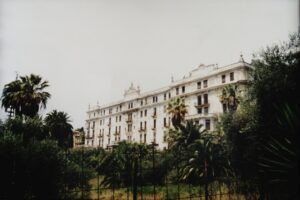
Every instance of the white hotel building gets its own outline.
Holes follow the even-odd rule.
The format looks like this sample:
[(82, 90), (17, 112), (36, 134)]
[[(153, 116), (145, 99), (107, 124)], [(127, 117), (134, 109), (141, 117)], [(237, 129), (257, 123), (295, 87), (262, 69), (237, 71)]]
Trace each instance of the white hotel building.
[(239, 62), (222, 67), (215, 65), (201, 65), (190, 72), (188, 76), (176, 81), (172, 80), (169, 85), (149, 92), (142, 93), (139, 87), (135, 88), (133, 84), (124, 92), (124, 98), (120, 101), (101, 106), (89, 107), (87, 112), (85, 146), (90, 147), (97, 147), (108, 148), (113, 145), (117, 145), (119, 141), (125, 140), (131, 142), (150, 144), (154, 142), (157, 144), (159, 149), (167, 148), (166, 133), (167, 128), (171, 125), (170, 117), (167, 111), (167, 105), (170, 98), (177, 97), (184, 97), (188, 112), (185, 119), (191, 119), (198, 123), (203, 124), (206, 129), (213, 130), (217, 114), (223, 113), (223, 104), (219, 101), (223, 86), (234, 83), (244, 86), (249, 78), (249, 72), (251, 65), (245, 62), (241, 56)]

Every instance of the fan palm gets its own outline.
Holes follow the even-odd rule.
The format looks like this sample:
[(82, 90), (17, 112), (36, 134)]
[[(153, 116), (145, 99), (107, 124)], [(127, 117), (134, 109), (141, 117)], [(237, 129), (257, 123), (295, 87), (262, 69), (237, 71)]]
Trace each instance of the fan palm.
[(201, 183), (199, 184), (204, 184), (205, 194), (205, 199), (208, 199), (209, 194), (208, 193), (208, 184), (227, 174), (229, 165), (226, 156), (226, 152), (224, 146), (220, 141), (222, 141), (218, 137), (210, 134), (204, 133), (201, 137), (193, 142), (189, 147), (190, 154), (188, 154), (188, 161), (183, 168), (182, 177), (183, 180), (190, 180), (195, 178)]
[(230, 84), (230, 85), (225, 86), (222, 91), (222, 95), (220, 97), (220, 102), (226, 107), (225, 109), (223, 106), (224, 112), (225, 112), (227, 107), (228, 111), (234, 111), (236, 110), (238, 105), (240, 102), (238, 95), (238, 87), (239, 86)]
[(205, 129), (204, 131), (200, 131), (202, 125), (198, 125), (193, 123), (192, 121), (187, 121), (186, 125), (184, 126), (180, 126), (180, 128), (176, 130), (174, 129), (170, 129), (169, 132), (169, 137), (170, 147), (173, 149), (178, 150), (176, 151), (186, 150), (190, 144), (191, 145), (194, 142), (201, 137), (201, 135), (205, 133)]
[(187, 107), (184, 102), (184, 99), (182, 98), (174, 98), (169, 101), (167, 109), (169, 114), (171, 114), (171, 118), (173, 126), (177, 129), (181, 126), (181, 124), (184, 120), (187, 113)]
[(58, 145), (62, 147), (70, 147), (72, 144), (72, 132), (73, 126), (69, 123), (71, 122), (67, 113), (55, 110), (54, 110), (50, 113), (48, 113), (45, 119), (45, 124), (49, 131), (50, 135), (50, 137), (58, 141)]
[(42, 81), (42, 77), (34, 74), (30, 74), (29, 76), (22, 76), (18, 79), (12, 82), (5, 85), (2, 95), (2, 107), (4, 107), (6, 111), (11, 108), (14, 112), (14, 114), (19, 116), (24, 115), (31, 118), (36, 116), (41, 108), (46, 108), (47, 102), (51, 95), (43, 90), (49, 86), (48, 81)]

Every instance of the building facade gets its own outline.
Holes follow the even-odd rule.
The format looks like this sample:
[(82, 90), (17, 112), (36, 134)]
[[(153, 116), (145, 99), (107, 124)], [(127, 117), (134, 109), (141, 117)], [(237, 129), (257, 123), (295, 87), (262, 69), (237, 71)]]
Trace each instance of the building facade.
[(186, 116), (186, 120), (193, 120), (197, 123), (202, 124), (208, 130), (214, 130), (216, 116), (224, 111), (223, 105), (220, 100), (223, 87), (229, 84), (238, 84), (242, 90), (249, 79), (249, 70), (251, 70), (252, 66), (244, 61), (242, 55), (238, 62), (222, 67), (215, 65), (200, 65), (186, 76), (179, 80), (174, 81), (173, 77), (170, 85), (148, 92), (142, 93), (139, 87), (134, 87), (133, 84), (124, 92), (124, 98), (120, 101), (101, 106), (89, 107), (87, 114), (86, 127), (85, 146), (90, 147), (96, 147), (109, 148), (114, 145), (123, 140), (130, 142), (143, 143), (149, 144), (153, 143), (157, 144), (159, 149), (167, 148), (166, 134), (168, 129), (171, 125), (171, 120), (167, 110), (168, 101), (174, 97), (184, 97), (188, 112)]

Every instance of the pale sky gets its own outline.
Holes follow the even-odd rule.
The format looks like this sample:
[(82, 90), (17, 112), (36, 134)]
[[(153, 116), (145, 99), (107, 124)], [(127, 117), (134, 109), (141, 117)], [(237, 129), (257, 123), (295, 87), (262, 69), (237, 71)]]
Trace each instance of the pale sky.
[[(88, 104), (95, 105), (99, 101), (100, 105), (122, 99), (124, 90), (128, 88), (131, 82), (141, 87), (142, 92), (168, 85), (172, 75), (177, 79), (181, 78), (200, 64), (212, 64), (217, 62), (220, 66), (237, 62), (241, 51), (246, 61), (250, 62), (253, 54), (265, 46), (287, 40), (290, 33), (297, 31), (298, 27), (298, 10), (299, 6), (297, 0), (225, 0), (221, 1), (213, 0), (66, 0), (0, 0), (0, 91), (2, 95), (3, 85), (15, 79), (16, 70), (21, 75), (27, 75), (31, 73), (39, 74), (50, 82), (49, 91), (52, 95), (44, 114), (54, 109), (66, 112), (71, 116), (74, 128), (84, 126)], [(0, 110), (0, 118), (4, 119), (7, 114)]]

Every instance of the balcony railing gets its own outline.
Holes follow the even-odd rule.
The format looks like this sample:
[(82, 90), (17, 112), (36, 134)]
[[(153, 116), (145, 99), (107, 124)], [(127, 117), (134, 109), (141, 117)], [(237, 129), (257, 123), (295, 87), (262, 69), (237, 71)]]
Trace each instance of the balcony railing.
[(150, 129), (155, 130), (156, 130), (156, 127), (153, 127)]
[(132, 123), (132, 118), (127, 118), (126, 121), (128, 123)]
[(90, 139), (94, 138), (94, 135), (86, 135), (85, 139), (86, 137), (86, 139)]
[(209, 107), (210, 104), (208, 103), (200, 104), (196, 103), (193, 105), (197, 108), (202, 108)]
[(152, 115), (152, 118), (156, 118), (157, 116), (156, 112), (155, 114), (154, 112)]
[(137, 131), (142, 132), (143, 132), (147, 129), (141, 128)]
[(113, 136), (114, 135), (117, 136), (115, 135), (120, 135), (120, 133), (118, 132), (114, 132)]

